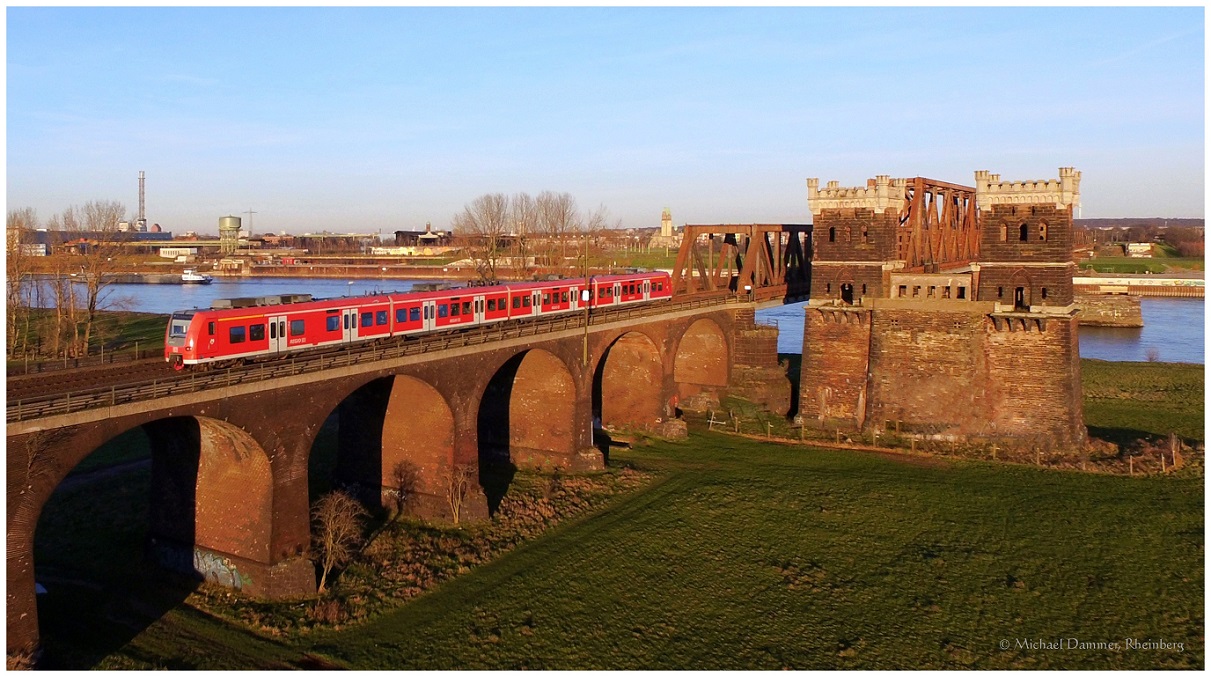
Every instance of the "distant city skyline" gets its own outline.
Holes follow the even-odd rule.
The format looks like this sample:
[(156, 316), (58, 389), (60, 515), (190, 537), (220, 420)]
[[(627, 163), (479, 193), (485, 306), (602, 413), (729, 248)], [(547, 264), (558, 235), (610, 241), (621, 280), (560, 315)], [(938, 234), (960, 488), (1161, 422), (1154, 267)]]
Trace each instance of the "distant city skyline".
[(483, 193), (570, 193), (585, 212), (604, 207), (622, 227), (657, 227), (666, 207), (676, 223), (808, 223), (806, 178), (858, 187), (876, 175), (921, 176), (972, 186), (974, 171), (987, 169), (1010, 181), (1053, 179), (1062, 165), (1081, 170), (1081, 218), (1204, 218), (1204, 8), (909, 8), (150, 8), (8, 7), (7, 16), (7, 201), (9, 209), (32, 207), (41, 220), (94, 199), (123, 202), (132, 221), (138, 210), (138, 173), (146, 172), (146, 219), (174, 232), (217, 233), (219, 217), (254, 212), (253, 232), (367, 232), (450, 228), (451, 218)]

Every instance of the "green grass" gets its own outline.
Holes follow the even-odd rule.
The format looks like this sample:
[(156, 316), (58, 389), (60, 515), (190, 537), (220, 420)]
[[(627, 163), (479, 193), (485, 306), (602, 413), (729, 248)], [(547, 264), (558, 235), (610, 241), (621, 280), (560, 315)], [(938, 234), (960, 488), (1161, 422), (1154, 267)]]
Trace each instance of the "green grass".
[(1204, 365), (1193, 364), (1111, 362), (1083, 359), (1081, 364), (1085, 422), (1093, 436), (1120, 444), (1138, 440), (1159, 438), (1174, 432), (1187, 441), (1202, 443), (1205, 439), (1205, 390)]
[[(613, 453), (612, 460), (660, 472), (660, 479), (594, 513), (563, 525), (501, 557), (362, 625), (290, 638), (261, 636), (182, 604), (165, 613), (98, 663), (102, 667), (273, 668), (316, 660), (359, 669), (623, 669), (934, 668), (1017, 669), (1200, 668), (1204, 665), (1203, 484), (1201, 478), (1130, 478), (958, 462), (910, 463), (880, 456), (775, 446), (716, 434), (696, 433), (687, 444), (662, 443)], [(1073, 638), (1085, 641), (1121, 641), (1126, 637), (1183, 642), (1185, 651), (1048, 651), (998, 647), (1001, 639)], [(72, 556), (99, 557), (104, 553), (82, 550)]]
[(1130, 274), (1163, 274), (1171, 269), (1194, 270), (1204, 270), (1204, 258), (1178, 257), (1133, 258), (1125, 257), (1100, 257), (1089, 261), (1081, 262), (1078, 274), (1085, 273), (1090, 266), (1094, 271), (1101, 273)]

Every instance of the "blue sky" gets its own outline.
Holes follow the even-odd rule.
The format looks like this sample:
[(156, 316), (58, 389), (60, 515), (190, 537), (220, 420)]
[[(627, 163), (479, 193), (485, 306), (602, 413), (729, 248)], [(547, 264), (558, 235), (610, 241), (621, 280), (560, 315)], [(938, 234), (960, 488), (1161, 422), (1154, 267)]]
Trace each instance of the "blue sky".
[(41, 219), (88, 200), (118, 200), (137, 212), (139, 170), (147, 173), (147, 217), (170, 230), (216, 232), (218, 217), (253, 210), (253, 230), (365, 232), (448, 226), (452, 216), (484, 192), (570, 192), (584, 209), (603, 206), (624, 226), (656, 226), (666, 206), (677, 223), (807, 222), (806, 177), (855, 186), (878, 174), (921, 176), (970, 185), (977, 169), (990, 169), (1009, 181), (1056, 178), (1060, 165), (1081, 169), (1084, 217), (1204, 216), (1204, 8), (445, 8), (7, 8), (7, 198), (9, 207), (34, 207)]

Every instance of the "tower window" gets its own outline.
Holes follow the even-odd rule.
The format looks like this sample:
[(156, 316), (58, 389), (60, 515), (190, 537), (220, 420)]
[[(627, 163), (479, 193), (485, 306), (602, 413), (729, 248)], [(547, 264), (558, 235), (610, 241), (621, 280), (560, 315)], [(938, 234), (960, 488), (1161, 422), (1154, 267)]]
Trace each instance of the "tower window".
[(1048, 228), (1046, 223), (1040, 223), (1039, 228), (1039, 241), (1047, 241), (1047, 232)]
[(835, 242), (836, 236), (836, 231), (835, 227), (830, 227), (828, 231), (828, 242)]
[(1007, 231), (1008, 233), (1007, 225), (1002, 224), (1000, 228), (1000, 241), (1004, 242), (1007, 241)]
[(1019, 241), (1024, 242), (1028, 240), (1028, 231), (1027, 224), (1024, 223), (1019, 226)]

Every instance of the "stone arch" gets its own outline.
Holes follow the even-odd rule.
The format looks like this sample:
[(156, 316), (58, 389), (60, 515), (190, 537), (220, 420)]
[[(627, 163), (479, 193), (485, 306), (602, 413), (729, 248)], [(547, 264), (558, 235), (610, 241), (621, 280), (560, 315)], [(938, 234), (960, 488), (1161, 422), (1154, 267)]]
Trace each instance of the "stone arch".
[(421, 514), (438, 514), (442, 509), (444, 482), (453, 465), (455, 438), (454, 416), (446, 399), (432, 385), (416, 377), (397, 375), (394, 380), (386, 410), (382, 434), (381, 472), (384, 503), (389, 504), (399, 495), (401, 480), (406, 484), (410, 481), (409, 472), (415, 472), (415, 485), (410, 489), (417, 494), (417, 501), (409, 507)]
[[(400, 481), (411, 484), (417, 501), (407, 507), (418, 515), (431, 516), (442, 513), (444, 476), (453, 463), (455, 430), (453, 413), (445, 397), (430, 383), (411, 375), (391, 375), (365, 382), (347, 394), (335, 407), (335, 459), (315, 458), (308, 466), (312, 472), (323, 472), (330, 466), (333, 483), (354, 491), (366, 504), (399, 507)], [(313, 454), (332, 451), (313, 445)], [(313, 487), (322, 485), (323, 481), (312, 481)]]
[(594, 374), (592, 400), (594, 423), (603, 427), (644, 427), (667, 415), (663, 387), (664, 373), (661, 352), (656, 343), (643, 332), (631, 331), (621, 335), (610, 344), (599, 360)]
[(271, 562), (273, 479), (269, 458), (260, 445), (247, 432), (227, 422), (206, 417), (176, 417), (152, 422), (144, 425), (151, 443), (153, 491), (148, 552), (164, 567), (193, 574), (211, 582), (254, 593), (269, 582), (252, 579), (247, 564)]
[(712, 319), (703, 318), (695, 321), (687, 328), (678, 343), (674, 359), (673, 374), (679, 400), (683, 403), (701, 394), (708, 394), (716, 399), (719, 390), (726, 387), (728, 383), (730, 358), (728, 342), (723, 329)]
[(529, 465), (565, 464), (563, 457), (574, 453), (577, 436), (573, 434), (577, 393), (575, 381), (570, 370), (559, 357), (544, 349), (530, 349), (511, 357), (497, 370), (489, 381), (480, 400), (477, 422), (481, 463)]
[(577, 387), (571, 371), (557, 356), (543, 349), (530, 349), (508, 358), (490, 378), (480, 398), (476, 420), (478, 449), (479, 481), (487, 501), (489, 513), (495, 515), (518, 467), (569, 467), (576, 451), (577, 437), (574, 426), (581, 424), (588, 430), (591, 421), (577, 422)]

